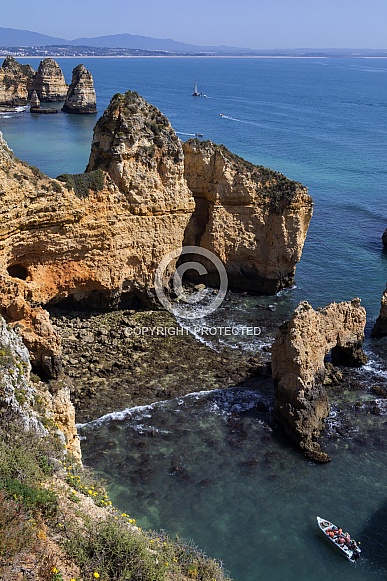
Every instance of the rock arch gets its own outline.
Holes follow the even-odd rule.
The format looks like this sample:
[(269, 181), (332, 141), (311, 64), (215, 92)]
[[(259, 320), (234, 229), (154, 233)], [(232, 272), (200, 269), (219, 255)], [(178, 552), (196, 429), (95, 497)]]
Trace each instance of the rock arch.
[(333, 303), (315, 311), (308, 302), (303, 302), (298, 305), (289, 321), (283, 324), (278, 331), (272, 350), (272, 370), (276, 396), (275, 416), (292, 440), (301, 446), (307, 456), (321, 462), (330, 461), (329, 456), (321, 451), (317, 440), (324, 425), (325, 420), (329, 413), (329, 401), (323, 382), (325, 374), (324, 358), (331, 350), (333, 363), (351, 366), (359, 366), (365, 363), (367, 359), (362, 348), (366, 318), (366, 311), (360, 304), (360, 299), (354, 299), (349, 302)]

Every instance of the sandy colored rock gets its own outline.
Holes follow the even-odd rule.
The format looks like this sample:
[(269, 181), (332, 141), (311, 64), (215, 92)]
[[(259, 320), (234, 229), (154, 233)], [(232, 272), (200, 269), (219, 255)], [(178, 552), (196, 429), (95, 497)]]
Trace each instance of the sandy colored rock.
[(30, 101), (30, 105), (31, 109), (35, 109), (40, 107), (40, 101), (36, 91), (33, 91), (31, 97)]
[(22, 106), (27, 104), (29, 89), (34, 73), (33, 68), (29, 65), (23, 65), (16, 61), (12, 56), (5, 57), (5, 59), (0, 69), (0, 105), (5, 106)]
[[(211, 250), (225, 262), (231, 286), (271, 293), (292, 283), (295, 265), (300, 256), (312, 211), (312, 201), (303, 187), (274, 172), (245, 162), (224, 149), (208, 142), (202, 146), (196, 142), (186, 145), (186, 158), (181, 143), (166, 117), (136, 93), (128, 92), (124, 95), (116, 95), (95, 128), (89, 163), (85, 174), (59, 176), (60, 181), (51, 179), (16, 158), (0, 137), (0, 308), (9, 323), (16, 324), (31, 352), (31, 360), (36, 371), (47, 377), (56, 377), (60, 371), (60, 341), (42, 307), (48, 303), (63, 303), (106, 309), (120, 305), (126, 307), (135, 299), (146, 305), (154, 302), (155, 271), (164, 256), (191, 241)], [(204, 220), (200, 212), (208, 208), (208, 219)], [(168, 267), (173, 272), (177, 258)]]
[(371, 333), (371, 337), (380, 337), (387, 336), (387, 286), (382, 296), (380, 313), (376, 321)]
[[(185, 176), (196, 201), (196, 209), (186, 234), (185, 244), (201, 246), (215, 253), (225, 264), (229, 280), (229, 286), (234, 289), (255, 291), (264, 294), (273, 294), (283, 288), (293, 285), (296, 264), (300, 259), (313, 209), (313, 203), (304, 186), (288, 179), (279, 173), (263, 167), (254, 165), (233, 154), (223, 146), (218, 146), (209, 141), (203, 142), (193, 139), (184, 143), (185, 167)], [(210, 271), (210, 283), (214, 272)]]
[(68, 87), (61, 69), (54, 59), (50, 58), (45, 58), (40, 63), (38, 69), (33, 78), (29, 88), (29, 94), (31, 95), (35, 90), (41, 102), (51, 102), (64, 100), (66, 97)]
[(272, 349), (272, 371), (276, 395), (275, 416), (292, 440), (299, 444), (305, 452), (322, 462), (329, 459), (320, 449), (317, 441), (329, 412), (329, 400), (323, 383), (325, 374), (324, 358), (331, 350), (333, 363), (357, 366), (365, 363), (367, 359), (362, 349), (366, 319), (365, 309), (360, 306), (360, 299), (354, 299), (350, 302), (334, 303), (316, 311), (306, 302), (300, 303), (289, 320), (280, 327)]
[(84, 114), (97, 112), (96, 105), (96, 94), (95, 92), (93, 78), (90, 72), (85, 68), (82, 63), (73, 69), (72, 74), (72, 80), (68, 90), (64, 106), (63, 106), (62, 111), (69, 113)]

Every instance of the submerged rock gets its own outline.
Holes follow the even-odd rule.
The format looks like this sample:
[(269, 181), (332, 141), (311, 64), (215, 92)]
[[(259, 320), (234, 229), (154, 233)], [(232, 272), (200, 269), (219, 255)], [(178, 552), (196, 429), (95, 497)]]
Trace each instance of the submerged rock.
[(360, 306), (360, 299), (354, 299), (350, 302), (334, 303), (316, 311), (306, 302), (300, 303), (289, 321), (283, 324), (280, 328), (272, 348), (272, 370), (276, 396), (275, 417), (293, 441), (299, 444), (308, 456), (319, 462), (330, 459), (321, 449), (317, 441), (329, 412), (329, 402), (324, 383), (325, 373), (324, 358), (332, 349), (336, 361), (359, 366), (365, 363), (367, 359), (362, 349), (366, 319), (365, 309)]
[(67, 113), (85, 114), (97, 112), (96, 105), (96, 95), (94, 87), (93, 78), (90, 72), (85, 68), (82, 63), (73, 69), (72, 74), (72, 80), (68, 90), (64, 106), (61, 110)]

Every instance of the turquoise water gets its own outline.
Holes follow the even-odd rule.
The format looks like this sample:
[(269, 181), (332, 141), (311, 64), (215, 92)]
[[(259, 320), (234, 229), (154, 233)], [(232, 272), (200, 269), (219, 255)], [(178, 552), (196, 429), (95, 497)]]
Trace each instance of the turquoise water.
[[(270, 428), (271, 395), (258, 382), (245, 389), (192, 397), (130, 412), (127, 417), (84, 427), (84, 459), (112, 479), (112, 494), (119, 505), (146, 526), (159, 527), (190, 538), (223, 561), (236, 579), (243, 581), (319, 580), (335, 574), (342, 580), (371, 581), (387, 577), (383, 534), (387, 534), (387, 496), (384, 488), (387, 477), (386, 416), (358, 412), (353, 405), (345, 417), (332, 418), (325, 446), (335, 457), (329, 466), (316, 466), (305, 461)], [(272, 339), (274, 325), (285, 318), (298, 301), (308, 299), (315, 307), (360, 295), (368, 313), (367, 336), (377, 315), (387, 276), (387, 255), (382, 250), (381, 235), (387, 224), (386, 168), (387, 148), (387, 59), (140, 59), (87, 59), (83, 61), (94, 75), (100, 115), (115, 92), (136, 90), (165, 113), (183, 140), (198, 132), (251, 161), (271, 167), (307, 185), (315, 203), (315, 211), (296, 276), (297, 287), (273, 298), (230, 297), (212, 320), (242, 324), (263, 320), (264, 337), (242, 348), (255, 350)], [(95, 116), (33, 116), (23, 113), (0, 115), (0, 129), (16, 154), (54, 177), (60, 173), (83, 171), (87, 163)], [(354, 566), (347, 563), (319, 538), (314, 519), (317, 514), (342, 525), (363, 542), (364, 558)], [(367, 385), (386, 382), (386, 342), (366, 340), (372, 363), (362, 377)], [(68, 80), (78, 60), (58, 58)], [(191, 98), (194, 80), (209, 98)], [(350, 436), (342, 437), (334, 426), (351, 425)], [(258, 304), (272, 307), (266, 313)], [(36, 66), (38, 61), (24, 59)]]
[[(271, 167), (307, 185), (315, 201), (315, 211), (297, 276), (296, 301), (306, 298), (315, 306), (360, 296), (368, 312), (370, 324), (377, 315), (387, 276), (387, 255), (382, 251), (380, 236), (387, 225), (386, 166), (387, 138), (387, 59), (255, 59), (135, 58), (131, 59), (82, 59), (93, 74), (97, 93), (99, 115), (103, 113), (113, 93), (134, 89), (163, 111), (184, 140), (194, 133), (203, 133), (205, 139), (224, 144), (233, 151), (251, 161)], [(54, 177), (62, 172), (83, 172), (88, 160), (93, 127), (98, 116), (34, 115), (24, 113), (0, 116), (0, 128), (16, 154)], [(68, 81), (78, 59), (58, 59)], [(191, 98), (194, 79), (208, 98)], [(22, 59), (36, 67), (38, 59)]]

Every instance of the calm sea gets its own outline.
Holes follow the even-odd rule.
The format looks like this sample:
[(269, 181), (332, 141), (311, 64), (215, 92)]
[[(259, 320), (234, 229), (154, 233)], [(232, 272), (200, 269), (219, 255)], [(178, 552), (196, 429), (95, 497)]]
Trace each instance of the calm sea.
[[(145, 526), (160, 528), (192, 539), (210, 554), (222, 559), (234, 578), (240, 581), (322, 580), (334, 574), (344, 581), (370, 581), (387, 578), (384, 537), (387, 533), (387, 417), (383, 410), (377, 415), (351, 416), (351, 438), (336, 438), (334, 428), (326, 443), (335, 458), (331, 464), (319, 467), (304, 461), (268, 427), (268, 418), (257, 403), (264, 401), (270, 408), (272, 395), (260, 393), (253, 385), (251, 390), (235, 390), (198, 395), (129, 412), (125, 417), (83, 427), (85, 459), (112, 480), (112, 494), (118, 504)], [(315, 201), (314, 215), (296, 277), (296, 288), (267, 299), (232, 296), (230, 305), (217, 313), (219, 320), (248, 321), (256, 321), (257, 304), (265, 300), (281, 320), (301, 300), (308, 300), (315, 307), (360, 296), (368, 314), (367, 335), (377, 315), (387, 276), (387, 255), (382, 251), (381, 236), (387, 225), (387, 59), (276, 59), (136, 58), (132, 59), (82, 59), (95, 81), (100, 115), (114, 93), (135, 90), (161, 109), (183, 140), (198, 132), (253, 162), (273, 168), (306, 185)], [(82, 172), (87, 163), (96, 116), (49, 115), (35, 116), (24, 112), (0, 115), (0, 129), (17, 155), (54, 177), (63, 172)], [(362, 540), (365, 558), (354, 566), (344, 561), (319, 539), (314, 520), (317, 514), (342, 524)], [(380, 381), (386, 381), (386, 342), (366, 340), (371, 359), (369, 385), (379, 373)], [(68, 81), (79, 59), (58, 59)], [(206, 98), (191, 97), (195, 79)], [(259, 349), (259, 342), (242, 348)], [(23, 59), (36, 67), (36, 59)], [(341, 418), (331, 417), (332, 427)]]

